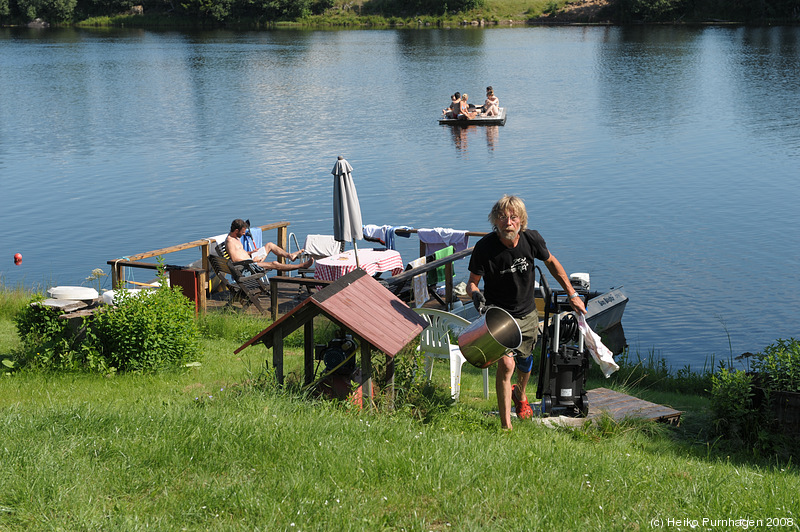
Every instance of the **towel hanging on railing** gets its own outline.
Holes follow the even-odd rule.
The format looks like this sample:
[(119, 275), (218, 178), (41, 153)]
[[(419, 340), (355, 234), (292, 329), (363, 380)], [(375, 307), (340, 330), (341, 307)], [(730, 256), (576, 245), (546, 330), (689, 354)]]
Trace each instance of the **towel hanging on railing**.
[(418, 229), (417, 233), (420, 241), (426, 244), (425, 254), (431, 254), (448, 246), (453, 245), (455, 253), (461, 251), (468, 247), (468, 232), (463, 230), (457, 230), (450, 228), (437, 227), (432, 229)]

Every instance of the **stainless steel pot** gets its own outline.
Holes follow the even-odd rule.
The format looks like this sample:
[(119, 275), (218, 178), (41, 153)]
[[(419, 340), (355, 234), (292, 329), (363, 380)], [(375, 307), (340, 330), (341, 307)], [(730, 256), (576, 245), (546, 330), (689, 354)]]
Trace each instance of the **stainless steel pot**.
[(459, 348), (467, 361), (479, 368), (485, 368), (491, 365), (506, 353), (519, 347), (522, 341), (521, 331), (516, 321), (508, 312), (497, 307), (488, 307), (486, 313), (459, 334), (458, 339)]

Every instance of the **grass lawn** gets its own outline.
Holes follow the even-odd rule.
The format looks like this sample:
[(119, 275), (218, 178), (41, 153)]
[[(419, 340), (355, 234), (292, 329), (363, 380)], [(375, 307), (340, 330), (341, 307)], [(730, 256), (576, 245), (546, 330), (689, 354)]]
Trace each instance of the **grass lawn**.
[[(798, 529), (800, 477), (792, 461), (760, 458), (748, 453), (731, 454), (707, 436), (706, 398), (654, 387), (636, 390), (635, 395), (685, 410), (683, 427), (673, 428), (648, 422), (615, 423), (609, 419), (579, 429), (547, 428), (532, 422), (517, 422), (512, 433), (501, 432), (498, 418), (486, 414), (496, 408), (494, 392), (484, 401), (479, 370), (465, 365), (460, 404), (434, 400), (445, 396), (446, 363), (436, 365), (434, 392), (424, 416), (408, 402), (398, 409), (367, 412), (341, 404), (307, 398), (294, 391), (275, 389), (262, 369), (269, 352), (259, 345), (234, 356), (233, 350), (266, 324), (256, 319), (228, 316), (205, 323), (202, 364), (166, 373), (108, 375), (20, 372), (0, 378), (0, 530), (562, 530), (644, 530), (655, 528), (690, 530), (695, 519), (700, 530), (736, 530), (745, 528), (725, 519), (760, 519), (765, 530), (769, 518), (783, 518), (781, 529)], [(10, 317), (0, 318), (0, 356), (19, 347)], [(287, 371), (299, 371), (303, 362), (298, 349), (288, 350)], [(600, 378), (589, 386), (617, 387)]]

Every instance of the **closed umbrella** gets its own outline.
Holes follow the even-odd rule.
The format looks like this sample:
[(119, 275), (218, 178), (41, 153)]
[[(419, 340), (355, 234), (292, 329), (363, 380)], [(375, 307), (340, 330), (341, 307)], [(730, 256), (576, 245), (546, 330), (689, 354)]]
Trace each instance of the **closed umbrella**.
[(352, 241), (355, 253), (356, 265), (360, 267), (358, 259), (356, 240), (363, 239), (361, 212), (356, 189), (351, 174), (353, 167), (340, 155), (331, 172), (334, 176), (333, 195), (333, 212), (334, 238), (338, 241)]

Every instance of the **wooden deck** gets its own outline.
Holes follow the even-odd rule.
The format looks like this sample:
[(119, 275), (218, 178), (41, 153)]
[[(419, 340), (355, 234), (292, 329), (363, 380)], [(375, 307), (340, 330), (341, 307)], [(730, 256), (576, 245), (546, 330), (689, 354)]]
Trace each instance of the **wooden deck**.
[(577, 418), (562, 416), (547, 418), (535, 418), (548, 425), (573, 426), (581, 426), (587, 419), (594, 420), (606, 413), (616, 421), (620, 421), (625, 418), (635, 418), (667, 423), (678, 426), (682, 412), (668, 407), (640, 399), (629, 395), (604, 388), (598, 388), (586, 391), (589, 401), (589, 413), (587, 418)]
[[(290, 311), (309, 297), (310, 293), (316, 291), (312, 286), (311, 292), (309, 292), (304, 285), (294, 284), (290, 282), (277, 284), (271, 283), (271, 292), (276, 288), (275, 292), (277, 297), (278, 309), (278, 313), (282, 315)], [(223, 308), (229, 304), (228, 299), (230, 295), (226, 292), (213, 292), (208, 296), (206, 304), (209, 310), (214, 310)], [(258, 316), (262, 314), (252, 305), (243, 310), (245, 313)], [(272, 303), (270, 298), (266, 298), (262, 300), (265, 308), (270, 308)], [(237, 303), (233, 305), (238, 311), (242, 311), (241, 305)], [(299, 279), (295, 277), (289, 277), (286, 279)]]

